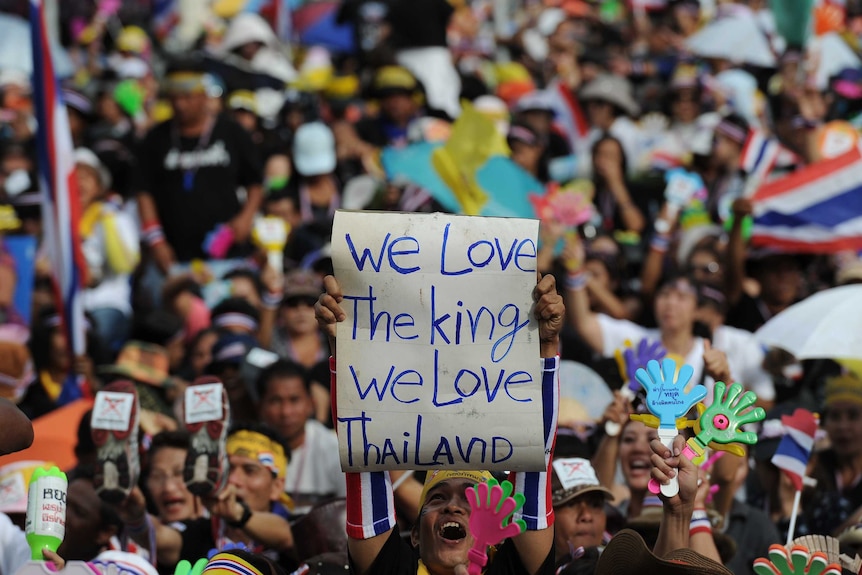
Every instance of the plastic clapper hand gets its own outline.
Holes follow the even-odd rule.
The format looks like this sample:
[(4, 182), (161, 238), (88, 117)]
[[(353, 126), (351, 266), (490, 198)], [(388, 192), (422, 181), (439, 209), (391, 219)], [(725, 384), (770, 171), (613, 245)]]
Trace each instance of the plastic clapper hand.
[[(637, 370), (636, 378), (646, 391), (646, 404), (650, 412), (659, 419), (658, 435), (663, 444), (670, 448), (678, 432), (677, 419), (684, 416), (692, 406), (703, 399), (707, 393), (707, 389), (702, 385), (695, 385), (688, 391), (684, 390), (693, 377), (693, 369), (688, 364), (683, 364), (677, 373), (676, 361), (666, 358), (659, 365), (659, 361), (652, 360), (648, 362), (646, 370), (642, 368)], [(678, 480), (675, 476), (666, 484), (661, 486), (661, 493), (667, 497), (674, 497), (679, 491)]]
[(758, 575), (841, 575), (843, 569), (837, 564), (829, 564), (827, 555), (821, 551), (811, 553), (805, 546), (794, 545), (789, 552), (784, 546), (775, 544), (769, 547), (768, 558), (759, 558), (754, 561), (753, 570)]
[(470, 563), (468, 571), (470, 575), (479, 575), (487, 563), (486, 547), (498, 544), (505, 539), (521, 533), (527, 528), (523, 520), (511, 521), (512, 514), (523, 506), (524, 498), (522, 494), (511, 495), (514, 486), (508, 481), (504, 481), (500, 485), (496, 480), (492, 479), (485, 483), (479, 483), (472, 487), (467, 488), (466, 493), (471, 509), (469, 524), (470, 531), (474, 538), (474, 543), (468, 554)]
[(193, 566), (188, 560), (182, 560), (178, 562), (175, 568), (174, 575), (201, 575), (208, 561), (205, 557), (197, 560)]
[[(626, 340), (623, 347), (615, 350), (614, 355), (620, 374), (624, 382), (619, 392), (629, 401), (633, 401), (640, 388), (635, 376), (637, 369), (646, 365), (651, 360), (661, 360), (668, 354), (660, 341), (650, 342), (647, 338), (643, 338), (635, 348), (630, 340)], [(605, 423), (605, 434), (614, 437), (620, 434), (621, 428), (620, 423), (609, 421)]]
[(695, 426), (695, 441), (689, 440), (689, 445), (695, 444), (700, 449), (699, 456), (707, 446), (727, 451), (744, 457), (745, 451), (738, 443), (753, 445), (758, 441), (756, 433), (741, 430), (742, 426), (765, 419), (765, 410), (759, 406), (752, 409), (757, 400), (756, 393), (749, 391), (743, 393), (743, 387), (739, 384), (733, 384), (728, 388), (724, 382), (716, 382), (714, 389), (714, 402), (703, 411)]

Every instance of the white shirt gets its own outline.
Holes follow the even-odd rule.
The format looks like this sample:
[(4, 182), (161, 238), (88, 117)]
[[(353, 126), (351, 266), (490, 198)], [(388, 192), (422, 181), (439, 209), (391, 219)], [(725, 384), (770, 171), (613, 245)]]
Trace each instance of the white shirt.
[(293, 496), (298, 495), (331, 496), (340, 497), (346, 496), (346, 480), (340, 464), (338, 442), (335, 432), (314, 419), (309, 419), (305, 425), (305, 438), (302, 446), (292, 450), (285, 482), (285, 491)]
[(5, 513), (0, 513), (0, 575), (15, 575), (20, 568), (30, 560), (30, 549), (23, 531), (15, 525)]
[[(107, 252), (104, 226), (100, 221), (90, 235), (82, 241), (82, 251), (90, 272), (100, 279), (98, 285), (83, 290), (83, 304), (86, 311), (102, 308), (115, 308), (127, 315), (132, 314), (130, 274), (119, 274), (110, 269), (107, 260)], [(126, 212), (118, 210), (106, 203), (103, 209), (111, 211), (115, 219), (115, 228), (127, 254), (137, 260), (139, 256), (139, 239), (137, 225)]]
[(762, 368), (765, 352), (761, 345), (750, 332), (736, 328), (722, 325), (716, 329), (713, 335), (713, 343), (714, 347), (726, 353), (731, 372), (737, 382), (741, 383), (746, 389), (755, 392), (761, 400), (771, 401), (775, 399), (775, 389), (771, 376)]

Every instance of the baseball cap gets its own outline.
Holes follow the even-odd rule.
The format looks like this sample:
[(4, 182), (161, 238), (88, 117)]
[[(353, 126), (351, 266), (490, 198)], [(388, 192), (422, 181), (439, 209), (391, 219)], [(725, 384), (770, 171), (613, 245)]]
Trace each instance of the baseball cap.
[(581, 458), (560, 458), (553, 461), (552, 466), (554, 471), (552, 479), (552, 505), (556, 507), (564, 505), (574, 499), (587, 493), (596, 492), (602, 493), (608, 500), (613, 498), (610, 490), (601, 485), (589, 460)]
[(294, 136), (294, 160), (297, 171), (302, 175), (309, 176), (324, 175), (332, 172), (336, 166), (335, 143), (332, 131), (324, 124), (320, 122), (314, 122), (301, 125)]

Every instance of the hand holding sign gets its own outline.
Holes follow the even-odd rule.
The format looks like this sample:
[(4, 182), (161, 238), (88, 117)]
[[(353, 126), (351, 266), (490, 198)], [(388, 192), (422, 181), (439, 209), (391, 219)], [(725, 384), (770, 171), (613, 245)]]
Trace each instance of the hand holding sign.
[[(635, 377), (647, 391), (646, 404), (651, 413), (659, 418), (658, 436), (664, 445), (670, 446), (677, 433), (677, 419), (684, 416), (692, 406), (703, 399), (707, 393), (707, 389), (702, 385), (696, 385), (686, 393), (685, 388), (693, 376), (693, 368), (684, 363), (676, 374), (676, 361), (665, 358), (659, 366), (659, 361), (651, 360), (647, 365), (647, 369), (638, 368)], [(675, 476), (668, 484), (660, 486), (662, 493), (670, 498), (677, 493), (679, 488)]]
[(818, 552), (810, 553), (806, 546), (794, 545), (789, 552), (784, 546), (775, 544), (769, 547), (768, 558), (759, 558), (754, 561), (753, 570), (758, 575), (839, 575), (843, 572), (841, 566), (837, 564), (828, 564), (828, 558), (824, 552)]
[(512, 514), (524, 505), (524, 496), (520, 493), (510, 497), (514, 486), (508, 481), (498, 484), (496, 480), (492, 479), (485, 483), (478, 483), (473, 487), (467, 488), (466, 492), (471, 511), (469, 526), (474, 539), (474, 544), (468, 554), (470, 560), (469, 575), (479, 575), (487, 562), (486, 548), (498, 544), (505, 539), (518, 535), (526, 530), (526, 523), (522, 520), (511, 521)]

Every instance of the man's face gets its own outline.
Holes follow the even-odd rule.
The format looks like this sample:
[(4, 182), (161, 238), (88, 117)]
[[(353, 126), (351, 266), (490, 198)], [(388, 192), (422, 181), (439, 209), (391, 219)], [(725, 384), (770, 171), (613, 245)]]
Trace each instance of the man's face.
[(470, 507), (465, 493), (466, 489), (474, 484), (469, 479), (453, 478), (440, 483), (429, 490), (425, 504), (420, 512), (420, 516), (411, 534), (411, 542), (418, 547), (421, 559), (431, 572), (441, 572), (452, 571), (457, 565), (466, 564), (468, 560), (468, 552), (474, 541), (469, 529)]
[(385, 96), (381, 100), (381, 108), (383, 113), (392, 121), (398, 123), (406, 122), (417, 112), (417, 106), (412, 97), (408, 92), (397, 92)]
[(605, 498), (603, 492), (590, 492), (579, 496), (562, 505), (555, 507), (555, 548), (558, 556), (569, 552), (569, 547), (593, 547), (601, 545), (603, 535), (606, 525), (606, 514), (604, 508)]
[(236, 488), (238, 498), (245, 502), (252, 511), (270, 511), (271, 503), (277, 500), (284, 487), (284, 480), (274, 476), (271, 470), (256, 460), (249, 457), (234, 454), (229, 456), (229, 483)]
[(270, 380), (265, 395), (261, 398), (260, 416), (264, 423), (279, 432), (294, 448), (293, 441), (302, 436), (306, 421), (313, 415), (313, 407), (311, 398), (303, 381), (299, 377), (277, 378)]
[(207, 96), (205, 92), (201, 91), (199, 92), (183, 93), (183, 92), (172, 94), (170, 100), (176, 118), (180, 125), (185, 125), (194, 124), (202, 119), (207, 112), (206, 104), (207, 102)]

